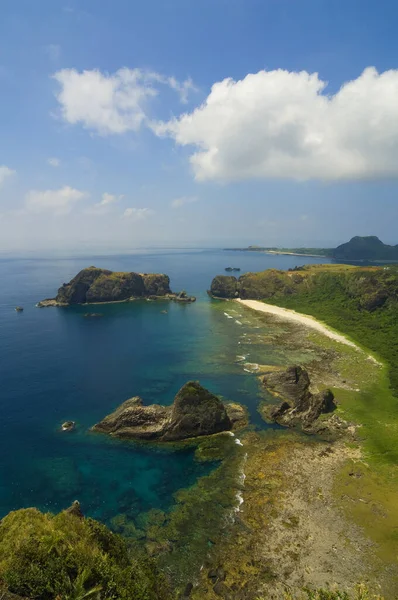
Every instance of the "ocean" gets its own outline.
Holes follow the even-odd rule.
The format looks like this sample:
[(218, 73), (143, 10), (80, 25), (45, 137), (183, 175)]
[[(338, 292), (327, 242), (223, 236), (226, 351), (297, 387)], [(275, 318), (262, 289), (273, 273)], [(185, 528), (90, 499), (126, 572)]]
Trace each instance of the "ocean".
[[(153, 508), (166, 510), (172, 506), (177, 490), (188, 487), (213, 468), (213, 464), (196, 462), (193, 450), (174, 451), (166, 447), (157, 448), (114, 440), (90, 431), (90, 427), (128, 398), (139, 394), (146, 403), (170, 404), (180, 387), (190, 379), (198, 380), (212, 391), (226, 399), (248, 406), (252, 426), (266, 428), (256, 410), (262, 395), (252, 364), (278, 364), (283, 360), (280, 349), (269, 343), (259, 343), (259, 335), (266, 335), (269, 324), (259, 316), (237, 305), (209, 299), (206, 292), (214, 275), (223, 274), (226, 266), (239, 266), (242, 273), (270, 268), (285, 269), (308, 263), (326, 263), (326, 259), (309, 258), (216, 250), (153, 250), (124, 255), (56, 259), (50, 258), (0, 259), (0, 453), (0, 518), (10, 511), (34, 505), (42, 510), (56, 512), (79, 500), (85, 514), (107, 523), (118, 514), (141, 514)], [(196, 303), (186, 304), (139, 301), (127, 304), (102, 305), (92, 310), (103, 313), (103, 318), (89, 319), (83, 317), (87, 307), (38, 308), (34, 305), (43, 298), (53, 297), (61, 284), (68, 281), (81, 269), (90, 265), (119, 271), (160, 272), (170, 275), (172, 291), (184, 290), (198, 298)], [(77, 428), (72, 432), (60, 432), (60, 426), (64, 420), (76, 420)], [(22, 314), (14, 311), (16, 304), (24, 307)]]

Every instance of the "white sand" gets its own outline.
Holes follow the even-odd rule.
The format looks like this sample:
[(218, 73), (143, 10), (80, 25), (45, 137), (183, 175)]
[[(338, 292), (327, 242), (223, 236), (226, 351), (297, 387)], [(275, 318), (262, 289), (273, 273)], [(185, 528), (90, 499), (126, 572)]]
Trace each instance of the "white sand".
[[(281, 319), (293, 321), (300, 324), (311, 328), (338, 342), (342, 343), (360, 350), (358, 346), (344, 336), (332, 330), (322, 323), (318, 321), (313, 317), (304, 315), (293, 310), (283, 308), (262, 302), (263, 301), (237, 299), (236, 301), (247, 307), (263, 313), (271, 314)], [(372, 360), (378, 362), (374, 357), (370, 356), (368, 357)]]

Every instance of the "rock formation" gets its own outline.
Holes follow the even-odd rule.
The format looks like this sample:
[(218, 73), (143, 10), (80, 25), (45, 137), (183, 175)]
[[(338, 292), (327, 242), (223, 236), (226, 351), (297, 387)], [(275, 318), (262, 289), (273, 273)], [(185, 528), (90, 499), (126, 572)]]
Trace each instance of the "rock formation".
[(232, 430), (236, 426), (241, 426), (247, 422), (245, 409), (237, 404), (225, 404), (216, 396), (203, 387), (198, 382), (190, 381), (183, 386), (177, 394), (171, 406), (150, 405), (145, 407), (141, 398), (135, 397), (128, 400), (94, 427), (93, 430), (124, 438), (166, 441), (175, 441)]
[(316, 422), (322, 414), (331, 413), (336, 407), (333, 394), (329, 389), (315, 394), (310, 391), (310, 379), (306, 370), (299, 366), (293, 366), (283, 370), (266, 373), (262, 378), (263, 385), (274, 395), (281, 398), (283, 402), (276, 406), (263, 406), (261, 410), (264, 417), (285, 426), (293, 426), (300, 425), (306, 431), (319, 429)]
[(69, 508), (65, 509), (65, 513), (72, 515), (79, 518), (84, 518), (84, 515), (81, 509), (81, 506), (79, 501), (75, 500)]
[(68, 283), (64, 283), (59, 289), (56, 297), (52, 299), (47, 299), (38, 303), (38, 307), (53, 306), (65, 306), (81, 304), (127, 301), (138, 298), (149, 298), (153, 299), (162, 298), (186, 302), (195, 300), (195, 298), (189, 297), (185, 294), (182, 299), (178, 294), (173, 294), (170, 288), (170, 281), (168, 276), (163, 274), (142, 274), (131, 272), (114, 272), (92, 266), (81, 271)]
[(211, 286), (209, 292), (210, 295), (216, 298), (235, 298), (239, 296), (238, 285), (238, 280), (233, 276), (221, 275), (215, 277), (212, 281)]
[(77, 424), (73, 421), (69, 421), (71, 420), (64, 422), (61, 427), (61, 430), (64, 431), (72, 431), (75, 429), (76, 425)]

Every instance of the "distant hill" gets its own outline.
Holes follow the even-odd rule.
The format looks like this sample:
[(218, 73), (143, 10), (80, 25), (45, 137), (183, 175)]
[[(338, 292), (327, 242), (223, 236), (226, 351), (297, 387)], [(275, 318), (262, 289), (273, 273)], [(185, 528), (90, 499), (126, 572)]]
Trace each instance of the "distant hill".
[(384, 244), (377, 236), (365, 236), (367, 237), (354, 236), (349, 242), (342, 244), (332, 251), (332, 257), (339, 260), (372, 260), (376, 261), (391, 260), (398, 260), (398, 245), (394, 246)]
[(250, 246), (246, 248), (228, 248), (225, 250), (235, 250), (257, 252), (265, 252), (271, 254), (284, 254), (302, 256), (322, 257), (333, 258), (340, 261), (373, 261), (377, 262), (390, 261), (398, 261), (398, 245), (394, 246), (384, 244), (377, 236), (355, 236), (348, 242), (340, 245), (336, 248), (282, 248), (272, 247)]

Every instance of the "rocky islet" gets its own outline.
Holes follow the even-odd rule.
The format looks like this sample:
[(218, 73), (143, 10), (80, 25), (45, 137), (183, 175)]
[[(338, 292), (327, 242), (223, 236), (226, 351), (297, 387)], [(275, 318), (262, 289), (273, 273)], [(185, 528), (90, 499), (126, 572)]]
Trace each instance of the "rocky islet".
[(225, 404), (215, 395), (195, 381), (189, 381), (179, 390), (171, 406), (162, 406), (156, 404), (145, 406), (141, 397), (135, 397), (126, 401), (113, 412), (93, 427), (93, 431), (109, 434), (116, 437), (131, 439), (159, 441), (176, 441), (215, 434), (241, 427), (247, 423), (246, 409), (235, 403)]
[(91, 266), (82, 270), (68, 283), (64, 283), (58, 290), (56, 297), (40, 301), (36, 306), (41, 307), (57, 306), (62, 307), (83, 304), (93, 304), (115, 302), (125, 302), (136, 299), (162, 299), (180, 302), (193, 302), (197, 298), (187, 295), (184, 291), (177, 294), (173, 293), (170, 288), (170, 278), (164, 274), (144, 274), (132, 272), (116, 272)]

